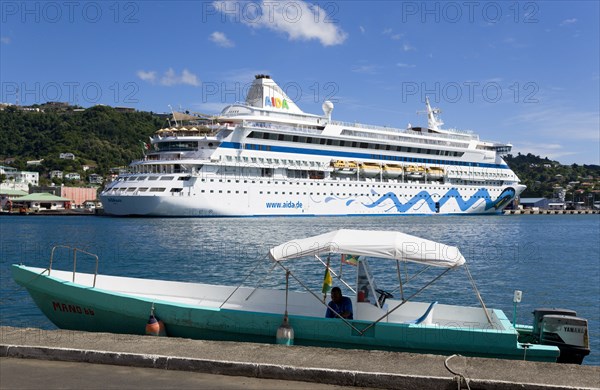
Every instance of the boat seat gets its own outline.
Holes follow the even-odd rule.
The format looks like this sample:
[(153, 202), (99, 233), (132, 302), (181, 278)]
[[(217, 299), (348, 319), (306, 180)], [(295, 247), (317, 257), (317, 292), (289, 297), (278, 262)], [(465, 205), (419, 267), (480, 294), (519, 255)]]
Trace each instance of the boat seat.
[(414, 324), (418, 325), (421, 324), (426, 325), (430, 325), (432, 324), (433, 312), (434, 306), (439, 302), (435, 301), (434, 300), (429, 306), (422, 316), (412, 321), (405, 322), (405, 323), (410, 324)]

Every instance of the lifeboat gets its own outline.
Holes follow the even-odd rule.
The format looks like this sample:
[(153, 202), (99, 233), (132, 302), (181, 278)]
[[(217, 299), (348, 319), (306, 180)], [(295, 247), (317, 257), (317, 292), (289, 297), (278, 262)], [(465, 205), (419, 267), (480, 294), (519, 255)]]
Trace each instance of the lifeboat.
[(375, 176), (379, 175), (381, 171), (381, 167), (378, 163), (368, 162), (364, 162), (360, 164), (359, 165), (360, 169), (360, 173), (364, 176), (368, 177)]
[(406, 167), (405, 172), (405, 173), (408, 178), (419, 179), (423, 177), (425, 173), (425, 168), (421, 166), (414, 165), (410, 165)]
[(439, 167), (430, 167), (426, 169), (427, 177), (434, 180), (441, 179), (444, 175), (444, 169)]
[(341, 174), (354, 174), (356, 173), (358, 168), (358, 164), (354, 161), (336, 160), (334, 160), (330, 163), (334, 170), (334, 173)]
[(401, 165), (397, 164), (385, 164), (383, 168), (383, 176), (387, 177), (388, 178), (397, 177), (401, 175), (403, 171), (403, 169)]

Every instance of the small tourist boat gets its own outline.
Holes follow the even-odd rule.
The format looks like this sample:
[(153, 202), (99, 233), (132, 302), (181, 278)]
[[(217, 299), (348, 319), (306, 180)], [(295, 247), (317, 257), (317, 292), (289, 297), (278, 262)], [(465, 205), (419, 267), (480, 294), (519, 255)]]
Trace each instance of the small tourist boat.
[[(27, 289), (42, 312), (59, 328), (85, 331), (144, 334), (154, 327), (150, 333), (185, 338), (257, 342), (445, 354), (553, 362), (581, 362), (589, 352), (587, 321), (569, 310), (537, 309), (533, 326), (514, 325), (501, 310), (487, 308), (458, 248), (394, 231), (337, 230), (311, 237), (293, 240), (272, 248), (264, 259), (269, 265), (269, 274), (281, 281), (279, 289), (262, 287), (265, 275), (256, 271), (265, 262), (259, 261), (240, 285), (230, 286), (121, 277), (98, 274), (98, 256), (95, 273), (79, 273), (76, 269), (78, 250), (73, 250), (73, 271), (53, 270), (55, 247), (52, 251), (48, 269), (19, 265), (12, 265), (13, 280)], [(415, 301), (423, 290), (448, 273), (465, 270), (465, 282), (470, 282), (481, 307), (471, 307), (441, 302), (448, 296), (465, 291), (464, 286), (456, 286), (452, 294), (441, 290), (436, 300)], [(343, 288), (353, 307), (353, 319), (342, 318), (337, 312), (333, 318), (325, 318), (328, 291), (334, 282)], [(409, 265), (424, 268), (424, 274), (434, 274), (430, 280), (415, 287), (415, 278), (407, 280), (400, 270)], [(398, 292), (378, 288), (379, 273), (387, 274), (380, 286), (389, 286), (397, 278)], [(310, 276), (309, 261), (324, 271), (324, 278)], [(250, 277), (260, 277), (259, 283), (250, 282)]]

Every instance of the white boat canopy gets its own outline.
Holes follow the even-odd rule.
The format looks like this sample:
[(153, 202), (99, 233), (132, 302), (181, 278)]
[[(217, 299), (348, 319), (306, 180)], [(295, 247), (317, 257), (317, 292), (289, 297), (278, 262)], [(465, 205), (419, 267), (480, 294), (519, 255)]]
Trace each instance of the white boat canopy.
[(420, 263), (428, 265), (449, 268), (463, 265), (465, 260), (458, 248), (398, 232), (390, 231), (375, 231), (342, 229), (303, 239), (293, 240), (272, 248), (269, 253), (270, 257), (274, 262), (315, 255), (328, 254), (348, 254)]

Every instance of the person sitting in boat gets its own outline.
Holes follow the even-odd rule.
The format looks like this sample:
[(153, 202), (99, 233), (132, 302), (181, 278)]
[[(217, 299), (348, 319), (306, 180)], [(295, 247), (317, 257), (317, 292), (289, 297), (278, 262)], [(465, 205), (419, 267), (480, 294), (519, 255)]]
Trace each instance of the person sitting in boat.
[(350, 298), (343, 296), (340, 287), (333, 287), (331, 291), (331, 300), (328, 305), (328, 308), (326, 312), (326, 318), (337, 318), (336, 313), (343, 318), (348, 319), (353, 319), (353, 315), (352, 304)]

